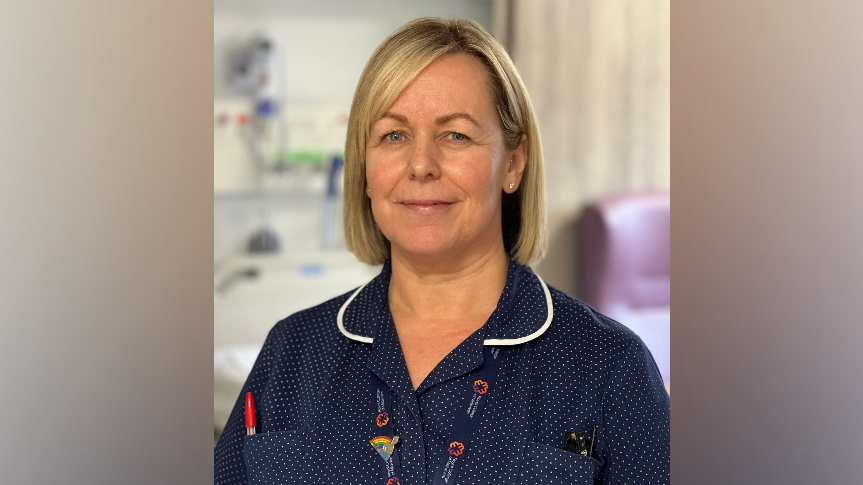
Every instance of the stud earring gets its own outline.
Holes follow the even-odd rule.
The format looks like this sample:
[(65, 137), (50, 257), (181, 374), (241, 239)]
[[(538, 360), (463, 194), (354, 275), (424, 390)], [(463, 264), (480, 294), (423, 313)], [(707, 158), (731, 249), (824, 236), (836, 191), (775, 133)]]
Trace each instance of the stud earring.
[(510, 183), (509, 186), (510, 189), (513, 189), (514, 188), (516, 184), (512, 183)]

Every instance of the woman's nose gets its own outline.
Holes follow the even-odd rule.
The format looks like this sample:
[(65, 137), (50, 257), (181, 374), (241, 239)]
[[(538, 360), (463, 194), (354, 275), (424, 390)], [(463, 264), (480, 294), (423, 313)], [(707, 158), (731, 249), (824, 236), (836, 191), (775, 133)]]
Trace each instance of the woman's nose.
[(433, 142), (418, 142), (415, 146), (410, 158), (407, 169), (409, 178), (422, 182), (422, 181), (433, 180), (440, 177), (440, 160), (441, 154)]

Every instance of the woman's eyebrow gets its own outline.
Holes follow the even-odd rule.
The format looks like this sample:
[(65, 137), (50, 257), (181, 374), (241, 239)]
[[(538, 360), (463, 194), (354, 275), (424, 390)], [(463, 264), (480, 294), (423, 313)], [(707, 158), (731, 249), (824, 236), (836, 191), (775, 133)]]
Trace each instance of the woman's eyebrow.
[(381, 117), (381, 119), (387, 118), (392, 119), (399, 122), (407, 125), (409, 123), (406, 117), (402, 115), (390, 112), (385, 112)]
[[(464, 119), (469, 121), (478, 127), (481, 127), (479, 123), (469, 114), (461, 112), (457, 112), (441, 116), (435, 119), (435, 124), (442, 125), (454, 119)], [(386, 118), (394, 120), (404, 124), (409, 124), (408, 119), (404, 116), (396, 113), (386, 112), (381, 116), (381, 120)]]
[(435, 124), (442, 125), (454, 119), (459, 119), (457, 118), (465, 119), (471, 122), (479, 128), (480, 124), (471, 116), (466, 113), (458, 112), (439, 117), (435, 120)]

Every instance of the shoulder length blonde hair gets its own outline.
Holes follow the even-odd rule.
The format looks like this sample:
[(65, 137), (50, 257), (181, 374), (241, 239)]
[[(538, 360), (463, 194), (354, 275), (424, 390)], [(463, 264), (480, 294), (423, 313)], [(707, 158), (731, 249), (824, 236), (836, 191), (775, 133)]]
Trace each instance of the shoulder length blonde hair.
[(445, 54), (460, 52), (475, 56), (486, 66), (489, 74), (491, 98), (497, 110), (507, 149), (514, 150), (519, 146), (523, 135), (528, 135), (527, 163), (518, 190), (512, 194), (502, 193), (502, 227), (504, 236), (513, 244), (514, 258), (521, 265), (539, 261), (544, 255), (546, 243), (546, 220), (543, 161), (538, 128), (527, 92), (510, 58), (501, 45), (476, 22), (462, 19), (422, 18), (408, 23), (389, 36), (373, 53), (360, 78), (353, 100), (348, 124), (344, 170), (344, 226), (347, 246), (359, 260), (372, 265), (381, 264), (390, 257), (390, 244), (375, 222), (370, 201), (366, 195), (366, 145), (372, 124), (382, 116), (399, 95), (426, 66)]

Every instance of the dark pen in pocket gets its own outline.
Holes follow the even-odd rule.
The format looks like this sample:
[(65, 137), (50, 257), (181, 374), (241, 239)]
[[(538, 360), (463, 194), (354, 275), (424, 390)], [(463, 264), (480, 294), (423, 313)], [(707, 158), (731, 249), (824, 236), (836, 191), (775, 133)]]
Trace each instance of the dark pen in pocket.
[(564, 436), (564, 443), (563, 448), (568, 451), (577, 453), (586, 456), (593, 456), (593, 451), (595, 447), (595, 441), (596, 425), (591, 425), (591, 435), (588, 441), (586, 440), (583, 432), (567, 431)]

